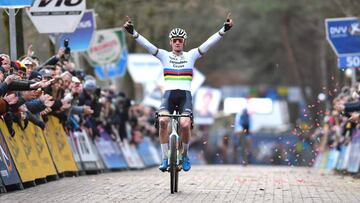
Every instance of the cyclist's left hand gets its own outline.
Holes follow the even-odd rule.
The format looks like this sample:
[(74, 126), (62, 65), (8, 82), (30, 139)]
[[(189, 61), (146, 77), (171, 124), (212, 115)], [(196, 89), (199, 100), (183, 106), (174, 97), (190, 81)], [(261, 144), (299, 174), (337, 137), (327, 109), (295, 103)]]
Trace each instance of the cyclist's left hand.
[(233, 20), (231, 18), (231, 13), (228, 13), (226, 21), (224, 24), (224, 31), (226, 32), (232, 28), (233, 26)]

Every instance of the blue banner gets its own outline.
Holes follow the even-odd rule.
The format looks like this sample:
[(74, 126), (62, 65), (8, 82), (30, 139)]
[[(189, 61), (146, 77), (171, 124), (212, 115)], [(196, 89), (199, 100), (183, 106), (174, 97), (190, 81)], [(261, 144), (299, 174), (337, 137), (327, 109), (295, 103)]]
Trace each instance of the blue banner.
[(69, 39), (69, 48), (70, 46), (72, 52), (79, 52), (88, 50), (89, 47), (95, 30), (96, 25), (95, 22), (94, 12), (90, 10), (85, 12), (81, 20), (76, 29), (73, 33), (62, 34), (58, 42), (58, 44), (62, 45), (65, 39)]
[(348, 164), (347, 169), (348, 172), (352, 173), (356, 173), (359, 171), (360, 163), (360, 132), (358, 132), (352, 139), (351, 144), (350, 155)]
[(151, 141), (149, 137), (144, 137), (142, 141), (137, 145), (137, 149), (139, 154), (141, 157), (143, 161), (146, 166), (154, 166), (158, 164), (156, 160), (154, 158), (151, 152), (150, 151), (150, 145), (152, 145)]
[(121, 169), (126, 168), (128, 167), (125, 159), (124, 158), (119, 146), (111, 139), (106, 131), (102, 130), (101, 134), (100, 132), (100, 137), (95, 140), (95, 144), (101, 157), (105, 164), (107, 169)]
[(336, 18), (334, 19), (326, 19), (326, 30), (327, 38), (329, 42), (338, 56), (345, 55), (351, 55), (360, 54), (360, 22), (358, 18)]
[(33, 3), (33, 0), (0, 0), (0, 7), (14, 7), (18, 8), (23, 7), (31, 7)]
[(20, 179), (9, 151), (6, 144), (5, 139), (2, 133), (1, 128), (0, 131), (0, 175), (2, 180), (5, 185), (11, 185), (15, 184), (20, 183)]

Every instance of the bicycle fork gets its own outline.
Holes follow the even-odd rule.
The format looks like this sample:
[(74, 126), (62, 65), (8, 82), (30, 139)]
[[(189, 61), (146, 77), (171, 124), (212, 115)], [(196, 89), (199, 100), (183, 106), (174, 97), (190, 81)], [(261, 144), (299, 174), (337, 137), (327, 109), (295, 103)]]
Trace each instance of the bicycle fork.
[[(178, 169), (179, 171), (181, 164), (181, 155), (179, 147), (180, 145), (179, 146), (180, 139), (179, 134), (178, 136), (176, 132), (172, 132), (170, 136), (170, 149), (169, 151), (171, 152), (172, 150), (171, 148), (174, 147), (175, 147), (174, 153), (175, 152), (176, 154), (176, 161), (175, 165)], [(175, 146), (172, 146), (171, 144), (173, 139), (177, 140), (175, 142)], [(172, 161), (170, 160), (171, 154), (169, 157), (168, 163), (169, 163)]]

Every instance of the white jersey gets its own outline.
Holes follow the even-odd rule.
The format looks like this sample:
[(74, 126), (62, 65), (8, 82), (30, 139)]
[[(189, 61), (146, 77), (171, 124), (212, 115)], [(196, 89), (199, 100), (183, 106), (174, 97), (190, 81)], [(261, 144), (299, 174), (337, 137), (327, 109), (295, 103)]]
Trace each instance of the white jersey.
[(221, 30), (214, 34), (199, 47), (193, 49), (188, 52), (182, 52), (182, 54), (178, 56), (171, 52), (161, 49), (159, 49), (152, 44), (146, 39), (142, 36), (135, 32), (133, 36), (136, 36), (136, 41), (148, 51), (160, 60), (162, 64), (165, 82), (165, 90), (177, 90), (175, 89), (191, 91), (191, 83), (193, 76), (193, 71), (194, 65), (197, 59), (201, 57), (201, 55), (207, 52), (211, 46), (221, 39), (222, 34), (219, 33), (225, 33)]

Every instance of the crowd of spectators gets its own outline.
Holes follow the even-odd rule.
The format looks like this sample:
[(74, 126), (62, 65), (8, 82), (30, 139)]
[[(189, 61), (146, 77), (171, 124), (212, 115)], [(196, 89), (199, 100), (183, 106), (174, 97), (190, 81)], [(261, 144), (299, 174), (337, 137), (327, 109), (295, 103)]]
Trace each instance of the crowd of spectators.
[(313, 149), (315, 150), (315, 154), (318, 155), (324, 152), (332, 150), (336, 150), (340, 151), (342, 146), (348, 146), (351, 142), (353, 138), (359, 130), (360, 126), (359, 124), (360, 118), (360, 83), (357, 83), (352, 86), (344, 86), (339, 94), (333, 99), (332, 104), (332, 111), (327, 111), (323, 121), (307, 138), (313, 145)]
[(26, 55), (17, 60), (11, 60), (7, 54), (0, 54), (0, 113), (2, 118), (6, 124), (7, 128), (1, 130), (8, 130), (11, 135), (16, 135), (13, 127), (14, 121), (24, 130), (27, 126), (28, 122), (31, 122), (45, 130), (48, 116), (54, 116), (58, 118), (67, 131), (85, 130), (93, 140), (100, 135), (101, 130), (105, 130), (114, 140), (119, 141), (127, 139), (134, 143), (139, 143), (144, 135), (156, 138), (157, 131), (153, 124), (155, 121), (153, 108), (134, 103), (122, 92), (116, 92), (116, 90), (110, 87), (106, 88), (100, 88), (97, 84), (96, 80), (93, 76), (88, 75), (73, 63), (69, 52), (64, 48), (60, 48), (56, 54), (44, 62), (34, 55), (31, 46)]

